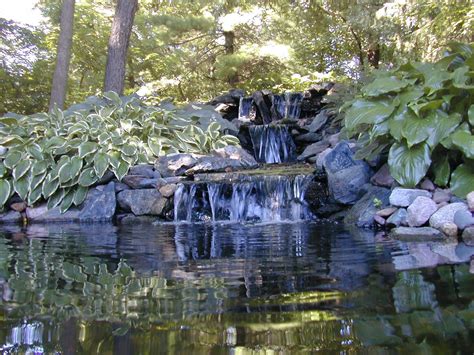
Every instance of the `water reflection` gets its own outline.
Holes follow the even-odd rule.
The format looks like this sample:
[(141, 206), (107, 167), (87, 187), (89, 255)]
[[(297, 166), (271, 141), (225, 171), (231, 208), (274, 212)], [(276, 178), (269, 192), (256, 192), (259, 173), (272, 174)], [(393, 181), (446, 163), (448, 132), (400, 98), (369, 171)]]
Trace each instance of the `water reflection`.
[(447, 349), (464, 351), (473, 347), (474, 278), (468, 271), (468, 264), (398, 272), (395, 267), (410, 256), (409, 251), (415, 247), (375, 237), (370, 231), (348, 231), (339, 226), (308, 223), (258, 225), (220, 224), (192, 224), (148, 226), (76, 225), (31, 226), (27, 228), (3, 227), (0, 242), (0, 286), (2, 319), (0, 329), (4, 351), (83, 353), (225, 352), (268, 351), (300, 351), (315, 350), (336, 351), (393, 349), (398, 351), (415, 352)]

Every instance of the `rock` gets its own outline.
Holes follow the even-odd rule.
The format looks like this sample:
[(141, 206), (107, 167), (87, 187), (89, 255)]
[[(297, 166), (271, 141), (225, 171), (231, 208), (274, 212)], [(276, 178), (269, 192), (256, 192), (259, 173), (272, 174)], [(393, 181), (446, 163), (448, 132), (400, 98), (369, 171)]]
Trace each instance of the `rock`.
[(445, 206), (441, 208), (436, 212), (432, 215), (429, 221), (431, 227), (436, 228), (440, 228), (444, 224), (448, 222), (454, 223), (454, 216), (457, 211), (462, 210), (467, 210), (467, 205), (463, 203), (457, 202), (459, 203), (452, 203)]
[(23, 202), (14, 202), (16, 203), (12, 203), (10, 206), (11, 209), (18, 212), (23, 212), (25, 211), (27, 207), (27, 203)]
[(322, 169), (324, 165), (324, 160), (325, 162), (326, 156), (334, 149), (332, 148), (328, 148), (326, 149), (317, 155), (316, 166), (318, 169)]
[(414, 228), (416, 227), (397, 227), (390, 232), (390, 236), (394, 239), (405, 241), (441, 241), (445, 240), (445, 236), (438, 230), (434, 228), (428, 227)]
[(466, 198), (469, 210), (472, 211), (474, 211), (474, 191), (471, 191), (471, 192), (467, 194)]
[(332, 151), (327, 154), (324, 161), (324, 165), (328, 178), (328, 184), (331, 197), (338, 203), (347, 204), (355, 203), (363, 193), (363, 185), (369, 181), (370, 177), (370, 169), (366, 163), (362, 161), (358, 161), (354, 160), (352, 151), (347, 143), (343, 141), (338, 144)]
[(84, 202), (78, 207), (72, 207), (62, 215), (58, 207), (48, 210), (46, 204), (41, 205), (37, 207), (29, 207), (25, 210), (28, 221), (41, 223), (46, 222), (98, 222), (111, 221), (114, 216), (116, 207), (115, 182), (111, 182), (106, 185), (102, 185), (89, 190), (88, 194)]
[(426, 178), (425, 178), (420, 185), (421, 189), (429, 191), (433, 191), (435, 190), (435, 186), (431, 180)]
[(431, 198), (431, 194), (427, 191), (418, 189), (409, 189), (397, 187), (392, 192), (390, 196), (390, 204), (394, 206), (403, 207), (407, 207), (412, 204), (415, 199), (420, 196), (425, 196), (423, 197)]
[(390, 190), (380, 187), (370, 186), (365, 194), (349, 211), (343, 221), (347, 224), (354, 224), (360, 227), (364, 227), (369, 228), (373, 226), (374, 220), (374, 216), (376, 216), (377, 208), (374, 204), (374, 199), (378, 199), (382, 202), (382, 206), (387, 206), (390, 193)]
[(470, 274), (474, 274), (474, 259), (471, 259), (470, 263), (469, 272)]
[(432, 214), (437, 211), (437, 204), (429, 198), (424, 196), (418, 196), (410, 205), (407, 209), (407, 220), (408, 226), (413, 227), (418, 227), (424, 225), (428, 221)]
[(434, 192), (432, 197), (433, 201), (437, 203), (438, 204), (445, 202), (449, 202), (451, 198), (452, 194), (451, 193), (448, 189), (444, 190), (440, 189), (436, 189)]
[(256, 163), (253, 165), (248, 165), (248, 162), (238, 160), (238, 159), (223, 158), (212, 156), (206, 156), (201, 158), (200, 158), (192, 168), (186, 170), (185, 173), (187, 176), (207, 172), (220, 172), (227, 171), (230, 169), (240, 169), (257, 167), (259, 165)]
[(372, 177), (370, 181), (371, 181), (371, 183), (378, 186), (387, 187), (391, 187), (395, 181), (393, 177), (390, 174), (388, 164), (384, 164)]
[(115, 177), (114, 173), (112, 171), (108, 170), (104, 173), (104, 174), (93, 186), (105, 185), (112, 181)]
[(178, 187), (176, 184), (168, 184), (159, 188), (159, 192), (166, 198), (173, 196), (176, 191)]
[(325, 150), (329, 147), (329, 144), (325, 141), (321, 141), (312, 144), (306, 147), (302, 154), (297, 157), (298, 162), (299, 161), (303, 161), (309, 158), (317, 155)]
[(161, 215), (163, 214), (167, 199), (163, 197), (159, 191), (155, 189), (142, 189), (138, 190), (126, 190), (117, 194), (117, 200), (121, 208), (126, 211), (130, 211), (137, 215)]
[(157, 221), (157, 217), (155, 216), (144, 215), (140, 216), (136, 216), (133, 214), (129, 213), (127, 214), (123, 214), (117, 215), (116, 219), (119, 224), (124, 225), (128, 225), (147, 224), (151, 224)]
[(376, 215), (386, 218), (390, 216), (395, 212), (397, 211), (397, 208), (395, 207), (387, 207), (389, 208), (385, 208), (376, 212)]
[(466, 228), (470, 226), (474, 226), (474, 217), (473, 217), (471, 212), (467, 210), (459, 210), (455, 212), (454, 217), (454, 222), (458, 227), (460, 230), (464, 230)]
[(193, 167), (198, 161), (202, 156), (192, 154), (180, 153), (175, 154), (171, 154), (158, 158), (155, 164), (155, 169), (159, 172), (161, 176), (165, 177), (169, 177), (183, 175), (185, 171)]
[(335, 133), (337, 134), (333, 134), (328, 137), (327, 140), (332, 148), (333, 147), (334, 147), (339, 143), (340, 139), (340, 133)]
[(4, 213), (0, 213), (0, 224), (10, 224), (21, 223), (23, 219), (21, 213), (17, 211), (8, 211)]
[(455, 252), (458, 257), (464, 262), (470, 261), (473, 256), (474, 258), (474, 248), (473, 246), (469, 246), (463, 243), (456, 243)]
[(295, 141), (299, 143), (312, 143), (321, 141), (322, 137), (322, 135), (318, 133), (315, 133), (309, 132), (307, 133), (298, 135), (295, 137)]
[(383, 226), (385, 225), (386, 221), (384, 218), (376, 214), (375, 216), (374, 214), (374, 218), (373, 216), (375, 222), (380, 225)]
[(444, 223), (440, 228), (441, 231), (447, 236), (452, 238), (457, 237), (458, 232), (458, 228), (456, 224), (451, 222), (446, 222), (448, 223)]
[(458, 263), (463, 262), (463, 261), (456, 252), (456, 248), (458, 244), (457, 242), (454, 242), (450, 243), (438, 243), (431, 245), (431, 250), (435, 253), (447, 259), (448, 263)]
[(129, 190), (130, 188), (129, 186), (121, 182), (116, 182), (115, 185), (115, 192), (117, 193), (124, 190)]
[(213, 153), (214, 156), (223, 158), (228, 159), (232, 159), (239, 160), (243, 166), (252, 167), (258, 165), (258, 164), (254, 157), (242, 148), (230, 145), (225, 147), (214, 150)]
[(133, 189), (137, 189), (156, 188), (158, 180), (158, 178), (147, 178), (146, 176), (138, 175), (125, 175), (127, 176), (123, 177), (122, 182), (129, 186), (129, 187)]
[(464, 230), (462, 234), (462, 239), (465, 244), (470, 246), (474, 246), (474, 227), (469, 227), (465, 229)]
[(406, 226), (407, 224), (407, 210), (403, 208), (400, 208), (395, 212), (387, 219), (386, 224), (387, 227), (392, 228), (402, 226)]
[(309, 126), (305, 127), (309, 132), (313, 132), (313, 133), (317, 132), (325, 125), (328, 120), (329, 116), (328, 112), (325, 110), (321, 110), (315, 117)]
[(157, 178), (161, 178), (161, 174), (157, 171), (155, 170), (153, 165), (149, 164), (137, 164), (139, 165), (132, 166), (127, 174), (132, 175), (139, 175), (143, 176), (147, 178), (155, 179)]

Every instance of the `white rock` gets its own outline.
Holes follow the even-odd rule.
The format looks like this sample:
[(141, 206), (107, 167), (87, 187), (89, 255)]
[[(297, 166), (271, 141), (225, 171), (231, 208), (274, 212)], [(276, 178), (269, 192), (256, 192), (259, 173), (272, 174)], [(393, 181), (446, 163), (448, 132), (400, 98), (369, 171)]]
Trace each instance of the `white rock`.
[(437, 228), (441, 228), (443, 224), (450, 222), (450, 223), (454, 223), (454, 216), (457, 211), (462, 210), (467, 210), (467, 204), (460, 202), (452, 203), (442, 207), (431, 216), (429, 222), (431, 227)]
[(430, 198), (423, 196), (418, 196), (413, 202), (407, 209), (407, 222), (410, 227), (418, 227), (424, 225), (428, 221), (432, 214), (437, 211), (437, 204)]
[(472, 192), (468, 193), (466, 197), (469, 210), (472, 211), (474, 211), (474, 191), (470, 191)]
[(417, 197), (422, 196), (429, 198), (432, 196), (430, 192), (424, 190), (418, 189), (409, 189), (396, 187), (392, 192), (390, 196), (390, 204), (394, 206), (406, 207), (412, 204)]

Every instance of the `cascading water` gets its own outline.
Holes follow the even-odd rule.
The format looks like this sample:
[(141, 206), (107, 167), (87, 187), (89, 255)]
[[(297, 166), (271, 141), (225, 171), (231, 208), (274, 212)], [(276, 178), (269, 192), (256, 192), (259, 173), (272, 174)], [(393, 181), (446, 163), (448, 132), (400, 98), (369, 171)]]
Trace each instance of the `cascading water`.
[(300, 93), (285, 93), (285, 113), (284, 117), (287, 118), (293, 119), (297, 119), (300, 117), (301, 109), (301, 103), (303, 99), (303, 95)]
[(294, 161), (296, 157), (296, 147), (287, 126), (273, 126), (263, 125), (261, 126), (252, 126), (249, 130), (254, 152), (254, 156), (257, 161), (267, 163), (281, 163)]
[(250, 113), (253, 101), (253, 97), (241, 97), (240, 99), (239, 106), (238, 119), (242, 121), (249, 121), (250, 119)]
[(290, 220), (294, 221), (311, 219), (312, 215), (304, 199), (306, 190), (312, 179), (311, 175), (284, 176), (279, 175), (275, 176), (263, 176), (247, 177), (237, 182), (226, 181), (222, 182), (212, 182), (188, 184), (181, 184), (175, 194), (174, 199), (174, 218), (175, 222), (184, 221), (188, 222), (205, 221), (262, 222), (274, 222)]

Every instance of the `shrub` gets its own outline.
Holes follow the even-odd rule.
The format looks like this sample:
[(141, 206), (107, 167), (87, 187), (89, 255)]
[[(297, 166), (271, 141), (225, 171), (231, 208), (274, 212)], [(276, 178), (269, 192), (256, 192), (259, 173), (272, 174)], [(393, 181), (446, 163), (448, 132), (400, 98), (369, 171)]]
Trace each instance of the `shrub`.
[(120, 98), (117, 94), (110, 92), (104, 95), (106, 99), (92, 98), (85, 103), (77, 105), (64, 112), (56, 109), (49, 114), (42, 113), (29, 116), (21, 116), (10, 114), (0, 118), (0, 143), (2, 150), (0, 157), (0, 208), (16, 192), (21, 199), (32, 205), (41, 199), (48, 200), (48, 209), (59, 205), (62, 212), (66, 211), (71, 205), (80, 205), (86, 197), (88, 188), (99, 181), (109, 169), (119, 180), (126, 175), (132, 165), (142, 163), (153, 163), (158, 156), (174, 152), (206, 153), (212, 150), (229, 144), (238, 145), (239, 141), (233, 136), (223, 134), (217, 117), (210, 118), (197, 110), (179, 111), (169, 105), (161, 107), (146, 106), (135, 97)]
[(456, 195), (463, 197), (474, 188), (474, 46), (470, 44), (452, 43), (447, 56), (435, 63), (407, 63), (394, 70), (378, 73), (373, 81), (362, 88), (359, 96), (341, 108), (345, 113), (345, 130), (351, 135), (357, 135), (364, 146), (357, 154), (359, 158), (369, 158), (388, 152), (388, 162), (392, 176), (403, 186), (416, 186), (427, 174), (433, 177), (435, 182), (441, 186), (449, 186)]

